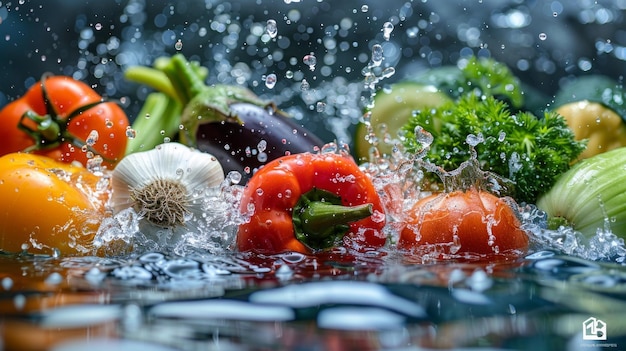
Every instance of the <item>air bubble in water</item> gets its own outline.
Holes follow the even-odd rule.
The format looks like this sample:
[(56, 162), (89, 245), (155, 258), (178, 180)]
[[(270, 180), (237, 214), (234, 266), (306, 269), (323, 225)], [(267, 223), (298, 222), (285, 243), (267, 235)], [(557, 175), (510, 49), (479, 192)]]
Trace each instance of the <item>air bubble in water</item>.
[(272, 74), (274, 73), (267, 75), (267, 77), (265, 79), (265, 84), (267, 88), (272, 89), (273, 89), (276, 84), (277, 80), (277, 78), (276, 74)]
[(277, 23), (275, 20), (271, 19), (268, 19), (266, 23), (266, 31), (268, 35), (272, 38), (275, 38), (277, 35)]
[(305, 55), (303, 59), (303, 63), (309, 66), (310, 70), (313, 71), (317, 62), (316, 61), (316, 57), (312, 54), (307, 54), (309, 55)]
[(543, 41), (547, 39), (547, 34), (542, 32), (542, 33), (539, 34), (539, 39)]
[(394, 25), (390, 22), (386, 22), (383, 24), (382, 33), (383, 31), (383, 36), (385, 40), (389, 40), (390, 38), (390, 36), (394, 28)]
[(369, 8), (368, 5), (362, 5), (361, 8), (361, 12), (366, 13), (364, 12), (368, 12)]
[(371, 61), (373, 66), (380, 66), (383, 60), (383, 48), (380, 44), (377, 44), (373, 45), (372, 50)]

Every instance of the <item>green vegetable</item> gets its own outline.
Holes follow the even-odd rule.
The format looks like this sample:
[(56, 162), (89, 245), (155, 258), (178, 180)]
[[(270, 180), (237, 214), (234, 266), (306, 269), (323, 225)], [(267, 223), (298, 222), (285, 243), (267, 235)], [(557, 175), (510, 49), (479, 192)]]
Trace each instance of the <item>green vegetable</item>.
[[(181, 122), (181, 115), (183, 111), (183, 104), (185, 100), (184, 91), (174, 87), (170, 79), (163, 71), (170, 63), (170, 58), (162, 57), (155, 60), (153, 67), (137, 66), (129, 67), (124, 73), (127, 80), (148, 85), (156, 91), (149, 94), (131, 127), (135, 133), (135, 137), (129, 140), (126, 150), (126, 154), (149, 150), (162, 143), (167, 139), (174, 140), (178, 138)], [(188, 67), (202, 80), (206, 78), (209, 70), (195, 62), (191, 62)]]
[(506, 65), (490, 58), (478, 58), (472, 55), (462, 67), (452, 66), (446, 66), (426, 71), (412, 78), (413, 81), (423, 84), (434, 85), (454, 99), (458, 99), (462, 96), (472, 93), (479, 96), (493, 96), (498, 99), (506, 101), (513, 107), (517, 109), (522, 107), (524, 103), (524, 95), (521, 89), (521, 84), (518, 78), (514, 76)]
[(126, 154), (130, 154), (139, 151), (144, 151), (152, 149), (156, 146), (164, 142), (165, 138), (170, 138), (174, 136), (178, 133), (180, 123), (179, 118), (181, 111), (181, 105), (178, 101), (163, 93), (157, 92), (152, 92), (147, 97), (141, 109), (133, 123), (132, 128), (136, 134), (134, 138), (129, 139), (126, 150)]
[(550, 228), (555, 229), (560, 225), (568, 225), (588, 237), (596, 234), (597, 229), (601, 229), (608, 225), (613, 233), (626, 239), (626, 148), (622, 147), (588, 158), (577, 163), (568, 171), (559, 177), (557, 181), (549, 191), (539, 199), (536, 206), (547, 213)]
[[(397, 132), (408, 120), (414, 110), (428, 109), (439, 106), (452, 100), (434, 86), (408, 82), (401, 82), (391, 86), (391, 89), (379, 91), (375, 96), (369, 123), (371, 131), (368, 130), (368, 125), (364, 123), (359, 124), (355, 133), (355, 153), (359, 161), (369, 161), (370, 148), (373, 144), (368, 133), (373, 133), (379, 139), (377, 143), (378, 151), (382, 154), (390, 155), (392, 151), (392, 145), (399, 142)], [(389, 143), (387, 139), (397, 138)]]
[(576, 141), (572, 132), (567, 126), (562, 116), (547, 111), (541, 119), (528, 112), (511, 113), (507, 103), (492, 97), (482, 98), (472, 94), (463, 96), (456, 102), (446, 104), (434, 110), (420, 111), (414, 114), (403, 128), (406, 134), (405, 145), (407, 151), (413, 153), (421, 151), (423, 146), (415, 139), (415, 130), (418, 126), (431, 133), (434, 139), (426, 155), (427, 160), (450, 171), (459, 167), (461, 163), (471, 158), (470, 147), (467, 143), (467, 138), (472, 135), (480, 137), (484, 140), (474, 146), (481, 169), (495, 173), (514, 182), (515, 188), (511, 195), (519, 202), (534, 203), (541, 194), (552, 186), (557, 177), (569, 169), (571, 163), (584, 148), (584, 142)]
[[(413, 111), (429, 109), (470, 94), (480, 96), (493, 96), (500, 100), (506, 101), (517, 109), (522, 108), (527, 96), (521, 89), (521, 83), (512, 73), (506, 65), (489, 58), (479, 58), (472, 56), (459, 66), (447, 66), (431, 69), (393, 85), (388, 89), (378, 91), (369, 110), (371, 115), (369, 123), (362, 123), (358, 125), (355, 134), (355, 155), (359, 161), (369, 161), (371, 145), (376, 145), (380, 153), (384, 155), (390, 155), (394, 144), (403, 137), (397, 135), (402, 126), (406, 124)], [(535, 100), (531, 100), (535, 104), (539, 104)]]

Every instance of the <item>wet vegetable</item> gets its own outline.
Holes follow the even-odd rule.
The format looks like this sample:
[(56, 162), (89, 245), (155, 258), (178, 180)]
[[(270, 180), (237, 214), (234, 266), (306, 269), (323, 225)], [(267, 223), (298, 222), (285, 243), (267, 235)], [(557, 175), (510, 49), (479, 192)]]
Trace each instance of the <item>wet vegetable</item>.
[(586, 141), (586, 149), (579, 155), (579, 159), (583, 159), (620, 147), (626, 146), (626, 126), (621, 117), (612, 110), (599, 103), (586, 100), (566, 104), (555, 110), (564, 117), (568, 125), (574, 133), (576, 140), (582, 140)]
[[(128, 155), (120, 162), (111, 175), (112, 191), (110, 204), (114, 215), (132, 207), (141, 217), (139, 225), (143, 234), (157, 242), (174, 244), (183, 235), (189, 232), (198, 233), (205, 217), (218, 206), (206, 204), (205, 196), (211, 188), (218, 187), (224, 179), (223, 171), (219, 163), (212, 155), (195, 150), (175, 142), (158, 145), (153, 149)], [(167, 230), (169, 235), (163, 235)]]
[(242, 197), (241, 208), (243, 213), (250, 216), (250, 220), (239, 227), (237, 238), (237, 248), (241, 251), (250, 251), (266, 253), (276, 253), (290, 251), (310, 253), (330, 248), (343, 244), (352, 249), (363, 250), (381, 248), (386, 242), (386, 236), (382, 230), (385, 224), (385, 217), (382, 203), (369, 177), (361, 171), (352, 158), (348, 155), (332, 153), (303, 153), (282, 157), (270, 162), (258, 171), (250, 180), (246, 186)]
[(71, 255), (90, 253), (92, 240), (104, 215), (104, 204), (107, 198), (106, 186), (99, 184), (100, 178), (82, 167), (59, 162), (44, 156), (24, 153), (6, 154), (0, 158), (0, 226), (0, 250), (10, 252), (22, 252)]
[(455, 103), (450, 103), (436, 109), (415, 113), (403, 128), (406, 134), (405, 146), (407, 151), (417, 153), (424, 147), (415, 136), (416, 126), (432, 134), (434, 139), (426, 155), (427, 160), (449, 171), (457, 168), (471, 157), (470, 141), (476, 152), (481, 169), (495, 173), (514, 182), (514, 188), (511, 194), (518, 202), (534, 203), (539, 196), (550, 188), (558, 176), (568, 170), (571, 162), (584, 150), (584, 142), (576, 141), (573, 133), (567, 126), (563, 117), (553, 112), (546, 112), (541, 119), (528, 112), (511, 113), (507, 104), (492, 97), (483, 98), (468, 94)]
[(524, 104), (525, 95), (521, 88), (521, 82), (513, 74), (506, 65), (491, 58), (479, 58), (474, 55), (466, 59), (460, 60), (458, 66), (445, 66), (422, 72), (408, 79), (417, 83), (434, 86), (455, 100), (465, 95), (471, 94), (479, 96), (492, 96), (499, 100), (505, 101), (515, 109), (522, 108)]
[[(390, 89), (377, 92), (371, 110), (370, 122), (372, 135), (368, 135), (368, 126), (363, 123), (359, 124), (355, 133), (355, 152), (359, 161), (370, 161), (370, 149), (372, 145), (376, 145), (379, 153), (391, 156), (393, 144), (402, 145), (401, 141), (397, 133), (408, 120), (414, 110), (430, 109), (451, 101), (446, 94), (440, 91), (435, 86), (409, 82), (402, 82), (392, 85)], [(378, 142), (372, 142), (371, 138), (379, 138)], [(395, 142), (387, 140), (396, 138)]]
[(567, 225), (587, 236), (594, 236), (597, 231), (606, 228), (622, 238), (626, 238), (626, 148), (621, 147), (580, 161), (558, 179), (552, 188), (537, 201), (537, 206), (548, 214), (549, 228), (556, 228), (560, 225)]
[(501, 198), (482, 190), (471, 189), (464, 191), (455, 191), (448, 193), (436, 193), (419, 200), (408, 213), (406, 223), (400, 233), (398, 248), (416, 253), (433, 252), (457, 255), (478, 255), (483, 258), (493, 255), (518, 254), (525, 252), (528, 246), (528, 236), (521, 227), (521, 223), (512, 207), (514, 203), (511, 199)]
[(626, 116), (626, 91), (616, 82), (608, 77), (600, 76), (585, 76), (578, 78), (561, 89), (555, 98), (556, 112), (564, 116), (569, 126), (573, 130), (577, 140), (587, 140), (587, 148), (578, 158), (587, 158), (597, 154), (611, 150), (618, 147), (626, 146), (626, 124), (624, 120)]
[(106, 101), (89, 86), (70, 77), (44, 75), (40, 81), (29, 89), (25, 95), (4, 107), (0, 112), (0, 121), (3, 125), (0, 129), (0, 155), (21, 151), (41, 154), (66, 163), (77, 161), (86, 166), (90, 160), (98, 160), (98, 156), (102, 158), (104, 165), (112, 167), (124, 156), (127, 141), (126, 130), (129, 124), (127, 116), (120, 106), (113, 102)]
[[(288, 154), (314, 151), (325, 143), (276, 108), (274, 104), (261, 100), (251, 91), (243, 87), (226, 85), (207, 86), (203, 81), (202, 73), (197, 64), (188, 62), (183, 55), (177, 54), (166, 60), (161, 60), (153, 71), (154, 79), (144, 75), (141, 81), (162, 91), (170, 91), (182, 106), (182, 115), (179, 122), (183, 127), (178, 135), (183, 143), (214, 155), (221, 163), (225, 173), (238, 170), (246, 179), (255, 170), (269, 161)], [(163, 72), (167, 79), (163, 81)], [(163, 136), (160, 130), (156, 132)]]
[(407, 77), (404, 81), (394, 84), (388, 89), (377, 92), (372, 105), (369, 109), (369, 123), (362, 123), (357, 127), (355, 137), (355, 153), (359, 161), (370, 161), (370, 150), (373, 144), (377, 147), (378, 154), (391, 155), (393, 146), (403, 144), (404, 136), (401, 130), (415, 111), (426, 111), (467, 95), (490, 96), (507, 102), (516, 109), (522, 108), (525, 100), (520, 81), (512, 73), (506, 65), (489, 58), (478, 58), (474, 56), (459, 61), (459, 66), (445, 66), (428, 70), (416, 75)]

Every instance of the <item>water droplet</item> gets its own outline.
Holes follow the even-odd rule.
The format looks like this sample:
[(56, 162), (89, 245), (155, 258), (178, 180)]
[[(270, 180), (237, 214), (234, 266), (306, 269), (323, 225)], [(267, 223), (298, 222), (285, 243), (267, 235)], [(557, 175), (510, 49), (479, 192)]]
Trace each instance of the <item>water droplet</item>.
[(303, 91), (307, 91), (310, 87), (310, 85), (306, 79), (303, 79), (301, 83), (300, 89)]
[(275, 38), (277, 35), (277, 23), (275, 20), (271, 19), (268, 19), (266, 23), (266, 31), (268, 35), (272, 38)]
[(315, 66), (317, 62), (317, 61), (316, 57), (312, 54), (308, 54), (303, 57), (303, 63), (309, 66), (309, 67), (311, 71), (315, 70)]
[(467, 144), (474, 147), (478, 145), (479, 143), (484, 142), (484, 139), (482, 135), (480, 134), (476, 135), (472, 134), (468, 134), (470, 135), (467, 135), (466, 140)]
[(381, 75), (384, 78), (388, 78), (394, 75), (395, 73), (395, 68), (393, 67), (388, 67), (384, 69)]
[(267, 75), (267, 77), (265, 79), (265, 84), (267, 88), (272, 89), (273, 89), (276, 84), (277, 80), (277, 78), (276, 74), (272, 74), (274, 73)]
[(259, 152), (263, 152), (265, 151), (267, 146), (267, 142), (264, 140), (262, 140), (258, 143), (257, 148)]
[(137, 133), (132, 127), (128, 126), (125, 133), (128, 139), (134, 139), (136, 137)]
[(268, 157), (267, 153), (263, 152), (260, 152), (257, 156), (257, 160), (262, 163), (263, 163), (267, 162), (268, 158)]
[(317, 102), (316, 107), (316, 111), (319, 112), (324, 112), (326, 107), (326, 103), (319, 101), (321, 102)]
[(175, 44), (175, 49), (178, 51), (182, 50), (183, 44), (181, 40), (179, 38)]
[(374, 44), (372, 48), (371, 61), (373, 66), (380, 66), (383, 60), (383, 47), (379, 44)]
[(4, 277), (1, 282), (1, 286), (2, 286), (4, 290), (9, 290), (12, 288), (13, 284), (13, 280), (9, 277)]
[(60, 273), (56, 272), (52, 272), (45, 280), (45, 284), (50, 285), (56, 285), (60, 284), (63, 280), (63, 276)]
[(88, 146), (92, 146), (95, 145), (98, 140), (99, 136), (99, 134), (97, 130), (92, 130), (85, 141)]
[(429, 148), (432, 143), (434, 139), (434, 138), (431, 133), (426, 130), (421, 126), (418, 125), (415, 129), (414, 132), (415, 138), (417, 142), (421, 145), (422, 149), (426, 149)]
[(385, 40), (389, 40), (390, 38), (391, 33), (393, 32), (394, 26), (391, 22), (386, 22), (383, 24), (382, 33), (383, 31), (383, 36)]
[(498, 135), (498, 140), (499, 142), (503, 142), (505, 140), (506, 134), (504, 131), (500, 131)]

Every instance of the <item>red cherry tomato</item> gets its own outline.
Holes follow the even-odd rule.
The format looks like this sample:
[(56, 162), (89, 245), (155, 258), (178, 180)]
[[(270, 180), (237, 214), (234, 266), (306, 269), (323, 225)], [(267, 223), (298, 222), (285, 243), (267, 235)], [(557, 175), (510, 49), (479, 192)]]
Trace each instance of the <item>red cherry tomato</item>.
[(429, 247), (437, 247), (445, 254), (469, 254), (487, 257), (491, 255), (503, 255), (524, 252), (528, 246), (528, 237), (514, 211), (507, 200), (484, 191), (468, 190), (448, 193), (434, 194), (420, 200), (414, 205), (400, 234), (398, 248), (409, 251), (418, 252)]
[(44, 155), (66, 163), (77, 161), (85, 166), (90, 158), (101, 156), (104, 161), (102, 165), (113, 166), (124, 156), (127, 140), (126, 132), (129, 122), (127, 115), (117, 103), (103, 101), (102, 97), (86, 84), (67, 76), (44, 76), (39, 83), (34, 85), (20, 98), (6, 105), (0, 112), (0, 155), (21, 151)]

